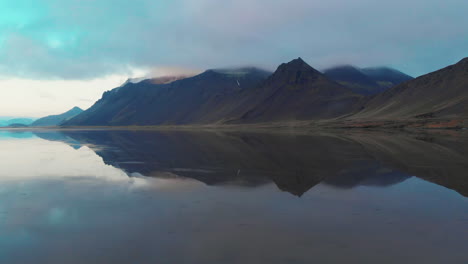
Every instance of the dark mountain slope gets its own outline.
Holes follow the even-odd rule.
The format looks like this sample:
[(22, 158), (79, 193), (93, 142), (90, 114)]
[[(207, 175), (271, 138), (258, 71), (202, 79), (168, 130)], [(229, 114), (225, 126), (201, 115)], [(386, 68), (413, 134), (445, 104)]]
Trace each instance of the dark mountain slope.
[(324, 75), (307, 64), (300, 57), (288, 63), (280, 65), (274, 74), (269, 77), (265, 82), (254, 91), (255, 94), (249, 94), (253, 101), (247, 111), (235, 122), (244, 123), (248, 123), (305, 120), (311, 120), (332, 118), (353, 112), (355, 106), (363, 97), (357, 94), (335, 82), (328, 79)]
[(324, 73), (327, 77), (349, 88), (354, 92), (365, 95), (372, 95), (380, 93), (394, 86), (406, 81), (413, 79), (412, 77), (392, 68), (382, 67), (366, 68), (362, 69), (349, 65), (345, 65), (343, 66), (339, 66), (325, 70)]
[(416, 118), (447, 118), (451, 119), (468, 118), (468, 57), (455, 64), (437, 71), (406, 82), (392, 88), (374, 97), (368, 102), (364, 104), (363, 110), (351, 117), (354, 119), (365, 119), (369, 120), (378, 119), (389, 119), (394, 120)]
[(209, 70), (199, 75), (189, 78), (161, 84), (152, 80), (147, 80), (134, 84), (129, 82), (123, 86), (104, 93), (103, 97), (89, 109), (63, 125), (150, 125), (173, 124), (199, 124), (216, 122), (228, 115), (238, 105), (232, 100), (244, 90), (253, 89), (271, 73), (255, 68), (240, 68), (242, 69), (218, 70)]
[(379, 84), (365, 74), (359, 69), (353, 66), (349, 65), (345, 65), (343, 66), (339, 66), (325, 70), (324, 73), (328, 78), (337, 82), (351, 89), (352, 91), (360, 94), (369, 95), (378, 93), (384, 90), (383, 88), (378, 85)]
[(370, 78), (379, 84), (379, 86), (389, 88), (404, 82), (414, 79), (414, 78), (404, 73), (392, 68), (386, 67), (371, 67), (367, 68), (364, 68), (360, 70)]
[(56, 115), (52, 115), (41, 118), (32, 123), (31, 126), (57, 126), (64, 122), (65, 121), (71, 119), (84, 111), (82, 109), (78, 107), (75, 107), (70, 110), (62, 114)]

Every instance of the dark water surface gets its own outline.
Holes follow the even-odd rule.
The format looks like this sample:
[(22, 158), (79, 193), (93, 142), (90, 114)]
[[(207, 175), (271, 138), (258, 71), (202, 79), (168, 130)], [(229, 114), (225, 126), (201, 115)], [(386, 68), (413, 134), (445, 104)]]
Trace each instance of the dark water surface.
[(261, 133), (219, 132), (44, 131), (28, 132), (0, 131), (0, 263), (15, 264), (44, 263), (50, 264), (137, 263), (247, 263), (468, 263), (468, 133), (442, 132), (430, 134), (360, 133), (354, 132), (302, 134), (290, 133), (265, 134)]

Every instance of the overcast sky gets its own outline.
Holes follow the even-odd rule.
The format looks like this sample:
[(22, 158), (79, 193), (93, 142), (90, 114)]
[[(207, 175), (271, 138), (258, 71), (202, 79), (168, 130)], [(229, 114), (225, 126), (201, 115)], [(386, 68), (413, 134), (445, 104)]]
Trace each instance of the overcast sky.
[(273, 69), (279, 64), (300, 56), (314, 67), (320, 69), (339, 64), (354, 64), (358, 66), (388, 65), (414, 76), (420, 75), (454, 63), (468, 55), (468, 0), (394, 0), (390, 1), (360, 0), (163, 0), (0, 0), (0, 116), (39, 116), (63, 112), (74, 106), (89, 107), (104, 91), (119, 85), (128, 77), (165, 74), (170, 69), (175, 72), (194, 71), (218, 67), (252, 65)]

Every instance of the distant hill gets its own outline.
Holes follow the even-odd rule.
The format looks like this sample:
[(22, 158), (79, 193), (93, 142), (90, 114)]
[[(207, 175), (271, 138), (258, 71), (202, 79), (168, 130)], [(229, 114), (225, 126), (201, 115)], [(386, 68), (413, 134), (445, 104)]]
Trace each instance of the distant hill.
[(239, 105), (236, 99), (240, 98), (240, 94), (257, 86), (272, 73), (256, 68), (239, 68), (235, 69), (208, 70), (203, 73), (193, 77), (175, 80), (169, 83), (165, 82), (161, 83), (162, 78), (145, 80), (137, 83), (128, 83), (123, 86), (104, 93), (101, 99), (96, 102), (93, 106), (79, 115), (64, 123), (64, 125), (94, 126), (99, 125), (151, 125), (174, 124), (191, 124), (212, 123), (223, 119), (236, 110)]
[(4, 127), (14, 125), (21, 125), (28, 126), (33, 123), (35, 119), (29, 118), (20, 118), (4, 117), (0, 117), (0, 127)]
[(413, 79), (412, 77), (401, 72), (387, 67), (383, 67), (367, 68), (361, 69), (357, 67), (349, 65), (343, 65), (324, 70), (324, 73), (327, 77), (349, 88), (354, 92), (365, 95), (372, 95), (380, 93), (392, 87), (405, 81)]
[(41, 118), (32, 123), (31, 126), (37, 127), (56, 126), (57, 126), (64, 122), (70, 119), (83, 112), (82, 108), (76, 107), (75, 107), (70, 110), (64, 113), (57, 115), (52, 115)]
[(30, 126), (24, 124), (18, 123), (13, 123), (9, 125), (6, 127), (13, 128), (25, 128)]
[(404, 82), (414, 79), (414, 78), (398, 70), (387, 67), (372, 67), (366, 68), (361, 69), (362, 72), (371, 78), (376, 82), (382, 87), (386, 87), (389, 88)]
[(389, 119), (396, 120), (416, 118), (447, 118), (451, 119), (468, 118), (468, 57), (455, 64), (403, 83), (392, 88), (376, 96), (363, 105), (360, 112), (351, 117), (355, 119), (373, 120), (378, 119)]

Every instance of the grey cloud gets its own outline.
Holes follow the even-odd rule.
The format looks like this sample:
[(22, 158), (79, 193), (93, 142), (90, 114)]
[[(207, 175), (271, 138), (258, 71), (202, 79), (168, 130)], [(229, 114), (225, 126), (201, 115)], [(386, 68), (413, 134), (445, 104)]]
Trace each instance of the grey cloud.
[(141, 0), (132, 1), (118, 0), (67, 0), (44, 0), (46, 9), (34, 20), (19, 28), (3, 27), (0, 18), (0, 32), (5, 36), (0, 48), (0, 74), (46, 78), (87, 79), (114, 73), (129, 73), (132, 68), (177, 67), (198, 69), (253, 64), (273, 69), (280, 63), (301, 56), (316, 67), (321, 68), (341, 63), (353, 63), (363, 67), (382, 64), (393, 66), (414, 75), (418, 75), (455, 62), (468, 54), (468, 19), (464, 13), (468, 8), (468, 1), (454, 0), (441, 1), (429, 0), (393, 1), (359, 0), (354, 1), (342, 0), (319, 1), (315, 0), (243, 0), (231, 1), (209, 0), (187, 0), (163, 1)]

